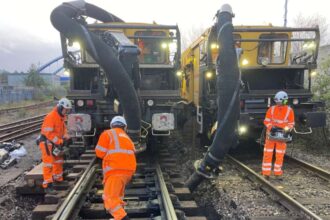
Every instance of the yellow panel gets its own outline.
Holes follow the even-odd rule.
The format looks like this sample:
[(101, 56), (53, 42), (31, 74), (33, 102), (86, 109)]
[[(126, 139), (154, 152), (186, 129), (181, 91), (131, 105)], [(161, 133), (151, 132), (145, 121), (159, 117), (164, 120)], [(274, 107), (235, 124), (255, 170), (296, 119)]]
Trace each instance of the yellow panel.
[(194, 69), (194, 80), (193, 84), (194, 86), (193, 93), (193, 97), (194, 103), (197, 107), (199, 104), (199, 93), (200, 89), (199, 87), (200, 79), (199, 62), (200, 58), (199, 57), (199, 47), (195, 47), (194, 50), (193, 55), (194, 53), (194, 58), (193, 62), (194, 66), (193, 71)]

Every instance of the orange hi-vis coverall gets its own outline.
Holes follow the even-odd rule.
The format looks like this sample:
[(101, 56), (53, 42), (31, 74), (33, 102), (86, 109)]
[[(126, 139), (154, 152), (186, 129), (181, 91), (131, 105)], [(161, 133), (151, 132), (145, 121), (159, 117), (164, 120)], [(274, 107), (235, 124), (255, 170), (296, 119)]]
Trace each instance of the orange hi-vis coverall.
[(264, 123), (267, 128), (266, 138), (264, 147), (264, 151), (262, 167), (262, 174), (265, 176), (270, 176), (272, 167), (272, 162), (274, 147), (276, 150), (276, 158), (274, 166), (274, 175), (279, 176), (283, 174), (282, 168), (284, 155), (286, 150), (286, 144), (285, 142), (270, 140), (269, 139), (268, 135), (272, 127), (276, 126), (284, 129), (286, 126), (291, 129), (294, 127), (294, 111), (289, 106), (285, 105), (275, 105), (277, 106), (272, 106), (268, 109)]
[(103, 197), (105, 209), (113, 216), (115, 220), (120, 220), (126, 216), (127, 214), (124, 209), (125, 202), (123, 201), (125, 189), (126, 184), (130, 181), (136, 169), (136, 165), (135, 150), (134, 144), (128, 136), (125, 131), (120, 128), (116, 128), (107, 130), (102, 133), (95, 149), (96, 156), (102, 159), (103, 177), (104, 190)]
[(63, 181), (63, 165), (64, 161), (62, 156), (54, 156), (52, 153), (53, 144), (58, 145), (63, 145), (63, 138), (67, 131), (65, 123), (65, 117), (60, 116), (57, 110), (56, 106), (45, 118), (42, 125), (41, 130), (41, 135), (45, 136), (47, 140), (47, 147), (45, 141), (41, 141), (39, 145), (42, 154), (43, 168), (43, 188), (47, 188), (49, 183), (51, 183), (54, 181), (59, 181), (57, 182)]

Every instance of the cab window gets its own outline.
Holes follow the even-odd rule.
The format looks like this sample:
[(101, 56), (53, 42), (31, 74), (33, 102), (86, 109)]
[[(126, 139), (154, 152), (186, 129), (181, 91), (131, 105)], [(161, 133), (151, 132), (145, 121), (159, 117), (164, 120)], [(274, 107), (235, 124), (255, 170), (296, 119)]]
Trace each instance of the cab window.
[(259, 45), (258, 54), (258, 64), (263, 64), (261, 65), (270, 64), (281, 64), (285, 63), (288, 42), (283, 40), (288, 40), (288, 35), (286, 34), (263, 34), (261, 35), (260, 35), (259, 39), (263, 39), (268, 41), (260, 41)]
[(140, 56), (139, 57), (139, 61), (140, 63), (151, 64), (161, 64), (166, 62), (166, 54), (168, 49), (167, 44), (164, 40), (165, 36), (166, 38), (166, 33), (161, 31), (138, 31), (136, 32), (135, 33), (135, 41), (134, 43), (140, 48), (141, 52)]

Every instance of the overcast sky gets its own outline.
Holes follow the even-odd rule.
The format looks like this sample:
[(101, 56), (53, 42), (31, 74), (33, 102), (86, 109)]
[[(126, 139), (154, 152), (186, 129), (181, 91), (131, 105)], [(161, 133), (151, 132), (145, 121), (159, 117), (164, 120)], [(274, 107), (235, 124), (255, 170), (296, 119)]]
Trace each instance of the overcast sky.
[[(196, 0), (169, 0), (165, 1), (149, 0), (122, 0), (118, 1), (112, 0), (90, 0), (89, 3), (94, 4), (116, 15), (127, 22), (156, 22), (160, 24), (178, 24), (182, 34), (183, 35), (193, 28), (207, 27), (213, 24), (213, 19), (216, 12), (224, 3), (230, 3), (235, 14), (234, 24), (239, 25), (244, 24), (255, 25), (259, 25), (272, 23), (274, 25), (282, 26), (284, 22), (284, 6), (285, 0), (206, 0), (202, 1)], [(0, 10), (0, 70), (3, 69), (10, 71), (26, 71), (32, 63), (34, 64), (41, 65), (54, 58), (61, 55), (59, 33), (51, 25), (49, 17), (52, 10), (63, 2), (63, 0), (10, 0), (6, 1), (2, 0)], [(288, 26), (293, 25), (294, 18), (300, 13), (307, 16), (318, 14), (327, 18), (327, 24), (330, 20), (330, 14), (326, 5), (327, 0), (288, 0)]]

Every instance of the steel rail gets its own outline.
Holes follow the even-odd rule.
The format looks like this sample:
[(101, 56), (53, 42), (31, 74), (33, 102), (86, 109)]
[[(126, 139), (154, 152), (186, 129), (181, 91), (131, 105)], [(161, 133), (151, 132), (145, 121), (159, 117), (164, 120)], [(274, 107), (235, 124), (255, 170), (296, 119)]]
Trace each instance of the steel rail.
[(35, 121), (27, 122), (23, 124), (16, 125), (9, 127), (0, 129), (0, 133), (10, 132), (10, 131), (15, 129), (24, 127), (30, 125), (30, 126), (35, 125), (41, 125), (41, 124), (43, 121), (43, 119), (42, 119)]
[(0, 114), (8, 112), (15, 111), (22, 109), (32, 109), (43, 106), (48, 105), (54, 102), (53, 99), (52, 101), (48, 101), (35, 104), (23, 106), (15, 107), (4, 109), (0, 109)]
[(160, 189), (161, 191), (161, 196), (163, 204), (165, 210), (166, 220), (178, 220), (175, 210), (166, 185), (161, 169), (158, 163), (156, 165), (156, 171)]
[(44, 114), (40, 115), (32, 117), (17, 121), (14, 122), (1, 125), (0, 124), (0, 129), (5, 128), (11, 126), (17, 125), (18, 124), (22, 124), (22, 123), (30, 121), (44, 118), (46, 115), (47, 114)]
[(3, 139), (0, 140), (0, 142), (8, 142), (10, 141), (19, 139), (28, 135), (32, 134), (36, 132), (38, 132), (42, 129), (38, 128), (36, 129), (35, 129), (21, 133), (12, 137), (7, 138)]
[(75, 208), (76, 204), (77, 204), (84, 193), (86, 189), (95, 178), (94, 177), (96, 173), (96, 164), (95, 166), (96, 161), (96, 157), (94, 157), (76, 184), (57, 211), (52, 219), (53, 220), (72, 220), (71, 215)]
[(40, 131), (41, 123), (32, 125), (28, 126), (25, 126), (18, 130), (5, 134), (0, 136), (0, 140), (11, 137), (11, 136), (15, 135), (19, 134), (18, 135), (22, 133), (22, 132), (24, 133), (25, 131), (29, 131), (29, 129), (34, 129), (38, 128)]
[(273, 185), (255, 172), (251, 169), (242, 163), (231, 156), (227, 155), (226, 157), (228, 158), (231, 163), (235, 165), (244, 172), (249, 174), (253, 176), (256, 180), (256, 181), (260, 183), (272, 192), (272, 193), (280, 198), (279, 201), (282, 205), (287, 206), (287, 205), (291, 206), (286, 208), (292, 210), (292, 208), (297, 211), (297, 212), (309, 217), (309, 218), (318, 220), (322, 220), (322, 218), (308, 209), (300, 203), (295, 200), (283, 191), (279, 190)]
[(290, 161), (297, 164), (302, 167), (306, 170), (310, 171), (316, 174), (320, 177), (325, 180), (330, 181), (330, 172), (323, 169), (315, 166), (306, 162), (300, 160), (289, 156), (287, 155), (285, 155), (285, 158)]

